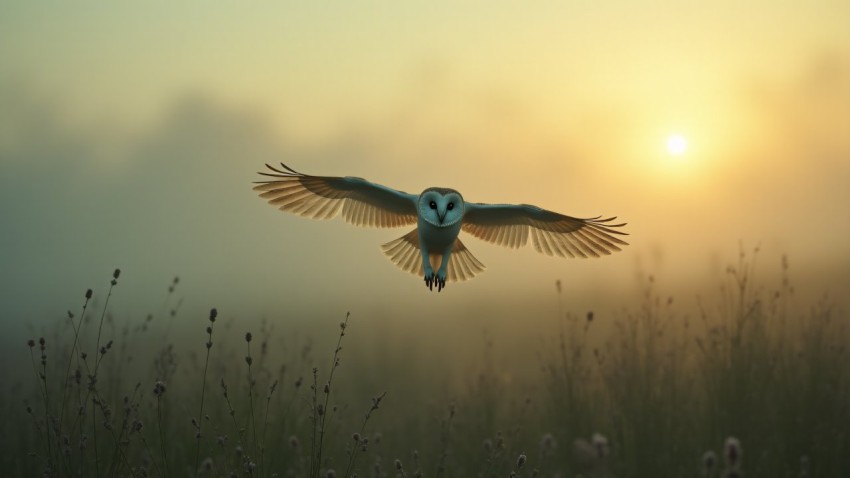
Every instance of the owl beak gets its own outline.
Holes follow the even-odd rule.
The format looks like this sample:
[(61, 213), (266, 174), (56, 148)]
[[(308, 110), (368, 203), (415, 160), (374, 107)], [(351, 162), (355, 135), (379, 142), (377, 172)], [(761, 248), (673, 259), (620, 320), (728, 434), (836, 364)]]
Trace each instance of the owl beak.
[(438, 218), (441, 225), (444, 221), (445, 215), (445, 213), (441, 214), (438, 214)]

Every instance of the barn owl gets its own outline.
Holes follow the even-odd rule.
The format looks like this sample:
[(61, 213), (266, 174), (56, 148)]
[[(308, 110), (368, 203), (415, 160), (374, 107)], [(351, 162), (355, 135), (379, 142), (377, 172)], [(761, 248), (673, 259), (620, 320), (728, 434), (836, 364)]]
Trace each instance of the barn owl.
[(412, 231), (382, 246), (383, 251), (395, 265), (405, 271), (421, 276), (429, 290), (441, 291), (447, 282), (469, 280), (485, 269), (484, 265), (470, 253), (458, 236), (463, 231), (485, 241), (512, 248), (518, 248), (526, 244), (530, 235), (537, 252), (564, 257), (596, 257), (609, 254), (628, 244), (617, 236), (627, 234), (619, 230), (626, 223), (612, 224), (614, 218), (575, 218), (529, 205), (487, 204), (466, 202), (460, 193), (453, 189), (438, 187), (428, 188), (418, 195), (402, 192), (356, 177), (311, 176), (300, 173), (281, 163), (282, 170), (266, 164), (269, 171), (260, 174), (275, 179), (256, 182), (253, 189), (271, 204), (281, 210), (316, 219), (331, 219), (341, 211), (345, 221), (358, 226), (385, 227), (417, 226)]

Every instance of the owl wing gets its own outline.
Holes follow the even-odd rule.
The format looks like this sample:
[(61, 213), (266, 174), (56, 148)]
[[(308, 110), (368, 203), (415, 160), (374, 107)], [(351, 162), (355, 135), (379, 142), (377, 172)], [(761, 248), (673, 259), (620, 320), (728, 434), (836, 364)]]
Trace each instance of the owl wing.
[(258, 173), (276, 179), (257, 182), (253, 189), (264, 199), (281, 210), (316, 219), (329, 219), (335, 217), (340, 211), (347, 222), (360, 226), (385, 227), (395, 227), (414, 224), (417, 222), (416, 196), (396, 190), (355, 177), (337, 177), (311, 176), (300, 173), (281, 163), (282, 170), (266, 164), (270, 172)]
[(629, 244), (616, 236), (628, 234), (616, 229), (622, 227), (625, 223), (611, 224), (615, 217), (600, 219), (601, 216), (583, 219), (571, 217), (529, 205), (502, 205), (471, 203), (465, 203), (465, 211), (462, 228), (466, 232), (484, 240), (507, 247), (517, 248), (526, 244), (530, 233), (536, 250), (542, 253), (564, 257), (597, 257), (621, 250), (618, 246)]

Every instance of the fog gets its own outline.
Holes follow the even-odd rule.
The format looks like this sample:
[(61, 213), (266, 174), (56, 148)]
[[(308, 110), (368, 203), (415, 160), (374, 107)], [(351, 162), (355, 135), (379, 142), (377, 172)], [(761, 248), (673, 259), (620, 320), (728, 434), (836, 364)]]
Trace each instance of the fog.
[[(652, 274), (660, 290), (693, 306), (698, 294), (716, 290), (740, 249), (761, 248), (759, 271), (775, 283), (782, 255), (788, 255), (799, 293), (843, 299), (850, 281), (850, 135), (850, 68), (845, 4), (817, 10), (753, 8), (763, 20), (751, 25), (733, 15), (678, 9), (652, 15), (625, 5), (619, 15), (585, 6), (533, 13), (500, 7), (479, 18), (473, 8), (442, 19), (443, 6), (414, 13), (391, 10), (324, 11), (283, 7), (277, 12), (178, 9), (165, 19), (105, 6), (87, 15), (68, 6), (6, 5), (0, 21), (0, 214), (2, 218), (0, 290), (6, 355), (15, 356), (24, 340), (79, 306), (87, 287), (103, 293), (114, 267), (123, 270), (113, 311), (135, 321), (158, 308), (173, 277), (179, 276), (184, 322), (213, 306), (248, 323), (267, 316), (281, 324), (309, 317), (337, 318), (350, 310), (358, 317), (409, 324), (435, 323), (449, 334), (457, 324), (518, 323), (526, 315), (556, 315), (555, 280), (562, 281), (565, 305), (580, 314), (589, 309), (611, 314), (635, 300)], [(464, 242), (488, 268), (480, 277), (433, 294), (384, 258), (378, 246), (408, 231), (356, 229), (341, 220), (313, 221), (276, 211), (257, 197), (250, 187), (265, 163), (283, 162), (307, 174), (357, 176), (414, 194), (433, 185), (453, 187), (475, 202), (527, 203), (575, 216), (615, 215), (628, 223), (630, 247), (600, 260), (566, 260), (539, 255), (530, 247), (516, 252), (470, 238)], [(663, 150), (667, 134), (685, 134), (691, 148), (679, 159)]]

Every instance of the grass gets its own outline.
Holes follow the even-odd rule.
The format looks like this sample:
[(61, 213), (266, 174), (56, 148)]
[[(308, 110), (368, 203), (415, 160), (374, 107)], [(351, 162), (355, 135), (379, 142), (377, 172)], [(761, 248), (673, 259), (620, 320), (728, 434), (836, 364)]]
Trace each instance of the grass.
[[(182, 317), (197, 324), (197, 340), (172, 344), (167, 332), (180, 304), (171, 307), (176, 278), (158, 317), (148, 315), (141, 325), (126, 324), (119, 337), (107, 305), (118, 280), (117, 270), (107, 286), (107, 301), (95, 310), (91, 292), (86, 290), (79, 319), (69, 312), (69, 321), (50, 337), (30, 340), (32, 379), (22, 387), (13, 387), (3, 401), (7, 430), (16, 430), (18, 438), (5, 442), (0, 465), (8, 476), (160, 477), (353, 477), (504, 477), (785, 476), (850, 477), (850, 369), (846, 315), (825, 299), (801, 313), (790, 306), (794, 293), (785, 259), (778, 286), (756, 284), (755, 253), (742, 253), (727, 272), (719, 299), (703, 298), (695, 316), (679, 313), (674, 298), (661, 296), (652, 277), (647, 280), (641, 301), (605, 328), (593, 313), (563, 312), (560, 283), (555, 285), (560, 311), (546, 334), (555, 338), (537, 348), (539, 374), (512, 375), (501, 364), (499, 347), (485, 334), (484, 354), (462, 386), (447, 389), (423, 374), (417, 390), (422, 398), (395, 399), (391, 382), (364, 395), (365, 378), (376, 371), (344, 367), (349, 357), (370, 354), (369, 347), (342, 344), (350, 332), (365, 334), (355, 314), (340, 321), (335, 348), (315, 353), (310, 340), (295, 341), (287, 350), (274, 350), (273, 332), (264, 323), (257, 334), (236, 331), (233, 318), (212, 308), (208, 317)], [(411, 362), (428, 358), (405, 355), (391, 358)]]

